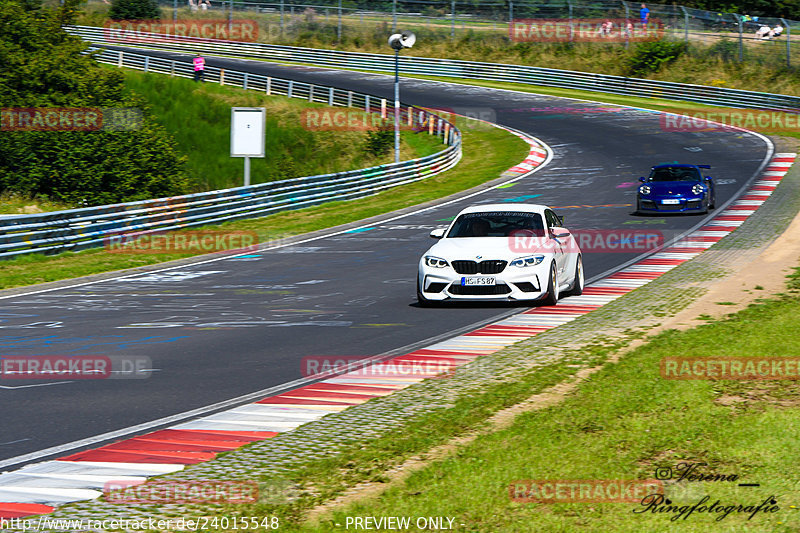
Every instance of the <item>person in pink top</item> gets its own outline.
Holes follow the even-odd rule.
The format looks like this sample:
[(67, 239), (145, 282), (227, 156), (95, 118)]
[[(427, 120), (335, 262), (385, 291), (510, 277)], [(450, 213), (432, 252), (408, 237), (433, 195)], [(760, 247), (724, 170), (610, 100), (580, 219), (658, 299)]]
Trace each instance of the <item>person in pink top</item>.
[(203, 82), (205, 61), (199, 52), (193, 59), (194, 69), (194, 80)]

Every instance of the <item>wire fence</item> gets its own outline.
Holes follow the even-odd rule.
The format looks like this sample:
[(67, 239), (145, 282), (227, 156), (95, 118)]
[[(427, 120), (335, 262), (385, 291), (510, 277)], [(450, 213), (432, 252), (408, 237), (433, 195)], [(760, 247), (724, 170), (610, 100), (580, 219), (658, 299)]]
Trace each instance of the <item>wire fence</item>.
[[(455, 125), (426, 110), (402, 105), (400, 117), (404, 125), (440, 137), (447, 148), (426, 157), (358, 170), (269, 182), (256, 185), (166, 198), (36, 214), (0, 216), (0, 258), (9, 258), (31, 253), (59, 253), (101, 246), (122, 235), (139, 235), (269, 215), (277, 212), (308, 207), (331, 201), (361, 198), (394, 187), (427, 178), (453, 167), (461, 158), (461, 133)], [(206, 67), (205, 81), (263, 92), (269, 95), (281, 95), (334, 106), (356, 107), (387, 118), (393, 114), (385, 99), (376, 96), (291, 80), (211, 67)], [(128, 52), (101, 50), (96, 57), (102, 62), (122, 67), (188, 78), (194, 76), (192, 63), (185, 61), (177, 61)]]
[[(395, 2), (359, 2), (336, 0), (318, 0), (313, 3), (296, 0), (257, 2), (249, 0), (158, 0), (167, 18), (182, 19), (213, 17), (231, 20), (243, 17), (251, 18), (259, 24), (259, 42), (285, 42), (310, 31), (333, 34), (340, 40), (345, 36), (363, 36), (374, 32), (377, 24), (384, 31), (390, 27), (426, 28), (452, 38), (458, 38), (467, 34), (505, 36), (514, 41), (512, 22), (527, 19), (561, 19), (577, 25), (581, 20), (599, 21), (603, 20), (626, 21), (633, 27), (641, 26), (641, 3), (622, 0), (597, 0), (589, 2), (558, 0), (543, 2), (512, 0), (485, 2), (403, 0)], [(800, 59), (800, 21), (703, 10), (673, 4), (669, 5), (647, 3), (649, 26), (658, 25), (662, 38), (698, 45), (722, 46), (721, 54), (735, 61), (779, 61), (791, 65)], [(90, 4), (101, 6), (105, 0), (90, 0)], [(629, 46), (629, 39), (620, 39), (619, 46)]]

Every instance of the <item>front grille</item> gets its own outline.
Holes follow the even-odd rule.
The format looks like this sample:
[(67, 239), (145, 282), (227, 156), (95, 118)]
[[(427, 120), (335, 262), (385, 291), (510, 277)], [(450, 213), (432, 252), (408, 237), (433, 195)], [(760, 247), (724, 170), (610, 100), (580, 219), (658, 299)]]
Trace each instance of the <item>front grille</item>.
[(670, 205), (672, 204), (663, 205), (665, 204), (661, 204), (657, 207), (659, 211), (679, 211), (685, 208), (685, 204)]
[(430, 283), (428, 287), (424, 290), (424, 292), (431, 293), (438, 293), (442, 291), (446, 286), (446, 283), (436, 282), (432, 283)]
[(687, 208), (700, 208), (702, 204), (702, 200), (689, 200), (687, 203)]
[(497, 274), (502, 272), (505, 268), (507, 264), (507, 261), (501, 260), (486, 260), (479, 262), (467, 260), (456, 260), (451, 262), (451, 264), (456, 272), (460, 274)]
[(501, 295), (510, 293), (511, 289), (506, 285), (480, 286), (463, 286), (457, 283), (452, 283), (449, 288), (449, 292), (454, 295)]

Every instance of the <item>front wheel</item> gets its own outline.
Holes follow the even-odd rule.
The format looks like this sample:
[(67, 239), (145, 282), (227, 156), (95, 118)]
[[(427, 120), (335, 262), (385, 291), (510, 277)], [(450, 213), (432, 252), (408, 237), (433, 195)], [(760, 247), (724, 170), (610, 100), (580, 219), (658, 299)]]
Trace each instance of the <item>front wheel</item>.
[(578, 255), (576, 263), (572, 286), (563, 294), (569, 296), (580, 296), (583, 292), (585, 282), (581, 255)]
[(558, 287), (557, 272), (555, 263), (554, 261), (551, 265), (546, 296), (542, 297), (541, 304), (548, 306), (553, 306), (557, 304), (559, 298)]

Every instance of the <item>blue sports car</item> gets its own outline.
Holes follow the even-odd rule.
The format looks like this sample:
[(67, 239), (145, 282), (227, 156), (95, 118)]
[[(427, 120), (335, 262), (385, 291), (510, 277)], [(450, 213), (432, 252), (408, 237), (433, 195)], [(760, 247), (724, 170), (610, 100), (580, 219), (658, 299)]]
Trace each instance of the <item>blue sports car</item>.
[(649, 177), (640, 177), (641, 184), (637, 192), (637, 213), (706, 213), (715, 206), (715, 187), (712, 177), (703, 175), (700, 169), (709, 169), (710, 165), (670, 164), (663, 164), (652, 167)]

